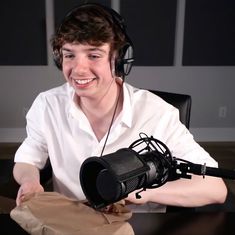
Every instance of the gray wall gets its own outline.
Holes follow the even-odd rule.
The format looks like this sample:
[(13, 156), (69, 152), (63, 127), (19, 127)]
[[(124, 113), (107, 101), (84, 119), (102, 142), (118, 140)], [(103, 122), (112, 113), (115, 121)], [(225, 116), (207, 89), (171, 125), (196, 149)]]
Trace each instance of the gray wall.
[[(155, 89), (173, 92), (190, 94), (192, 96), (191, 131), (195, 134), (195, 138), (200, 141), (235, 141), (235, 115), (234, 100), (235, 96), (234, 92), (235, 82), (235, 66), (203, 67), (191, 67), (181, 66), (183, 35), (183, 25), (185, 0), (179, 2), (177, 19), (175, 65), (168, 67), (134, 67), (131, 73), (127, 79), (128, 82), (138, 87)], [(0, 66), (0, 75), (1, 79), (0, 94), (0, 105), (1, 109), (0, 122), (0, 141), (19, 141), (24, 138), (25, 114), (38, 93), (63, 83), (63, 79), (61, 74), (54, 66), (51, 57), (51, 50), (48, 50), (49, 66)], [(47, 10), (47, 33), (49, 38), (53, 31), (53, 27), (52, 0), (46, 0)]]

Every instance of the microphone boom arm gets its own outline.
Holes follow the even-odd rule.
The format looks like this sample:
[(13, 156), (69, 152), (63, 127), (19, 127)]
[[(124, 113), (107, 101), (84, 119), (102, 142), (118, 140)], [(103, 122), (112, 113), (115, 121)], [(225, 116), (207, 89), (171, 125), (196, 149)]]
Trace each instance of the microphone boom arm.
[(202, 175), (203, 177), (203, 179), (206, 175), (211, 176), (229, 179), (235, 179), (235, 171), (233, 170), (226, 169), (220, 168), (211, 167), (207, 167), (206, 164), (202, 165), (200, 164), (196, 164), (191, 162), (185, 161), (181, 159), (176, 159), (177, 163), (176, 168), (176, 173), (179, 177), (184, 178), (191, 178), (191, 175), (186, 174), (189, 173), (191, 173), (197, 175)]

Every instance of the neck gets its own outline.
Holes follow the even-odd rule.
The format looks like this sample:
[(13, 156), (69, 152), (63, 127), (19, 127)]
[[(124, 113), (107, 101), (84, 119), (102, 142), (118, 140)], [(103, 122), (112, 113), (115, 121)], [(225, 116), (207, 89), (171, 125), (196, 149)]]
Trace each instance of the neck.
[[(84, 100), (80, 100), (79, 104), (84, 113), (88, 119), (93, 130), (98, 140), (100, 141), (107, 132), (109, 128), (112, 123), (110, 122), (114, 121), (121, 111), (122, 109), (123, 99), (122, 88), (119, 83), (118, 85), (116, 82), (114, 88), (110, 89), (102, 100), (98, 102), (84, 102)], [(120, 97), (119, 95), (120, 92)]]
[(84, 97), (80, 99), (78, 97), (78, 103), (85, 114), (90, 121), (100, 119), (106, 120), (106, 122), (109, 117), (113, 115), (114, 111), (116, 105), (118, 105), (116, 113), (116, 117), (119, 114), (122, 108), (122, 104), (123, 98), (121, 94), (119, 100), (118, 99), (119, 93), (121, 92), (122, 86), (123, 85), (116, 83), (118, 82), (113, 82), (109, 88), (103, 95), (100, 99), (95, 98), (93, 99), (84, 98)]

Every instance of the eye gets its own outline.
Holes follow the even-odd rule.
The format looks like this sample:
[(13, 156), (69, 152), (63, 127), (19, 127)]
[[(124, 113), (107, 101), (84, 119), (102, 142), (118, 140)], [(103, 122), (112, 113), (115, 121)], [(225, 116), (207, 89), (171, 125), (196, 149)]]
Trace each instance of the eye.
[(89, 54), (88, 57), (89, 59), (94, 60), (99, 59), (101, 56), (98, 54)]
[(70, 59), (74, 58), (74, 55), (71, 53), (64, 53), (63, 56), (64, 59)]

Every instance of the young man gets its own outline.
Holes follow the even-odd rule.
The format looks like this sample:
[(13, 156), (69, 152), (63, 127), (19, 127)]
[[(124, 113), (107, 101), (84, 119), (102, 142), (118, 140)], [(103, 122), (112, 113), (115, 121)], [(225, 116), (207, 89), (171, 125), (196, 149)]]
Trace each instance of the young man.
[[(27, 115), (27, 137), (18, 150), (15, 157), (14, 177), (20, 186), (16, 201), (18, 206), (27, 193), (44, 191), (39, 178), (39, 169), (43, 168), (49, 156), (53, 171), (54, 190), (67, 196), (81, 200), (85, 199), (79, 180), (79, 172), (82, 162), (89, 157), (111, 153), (121, 148), (125, 148), (138, 139), (141, 131), (160, 140), (168, 146), (173, 156), (201, 164), (206, 164), (213, 167), (217, 167), (217, 163), (198, 145), (184, 125), (180, 123), (178, 110), (171, 106), (155, 95), (147, 91), (135, 88), (123, 81), (132, 60), (132, 44), (126, 33), (121, 17), (117, 13), (95, 4), (85, 4), (73, 10), (67, 15), (53, 38), (52, 43), (56, 64), (62, 71), (66, 81), (64, 85), (41, 93), (35, 100)], [(212, 203), (221, 203), (225, 201), (227, 191), (222, 179), (208, 176), (204, 177), (193, 175), (192, 180), (182, 179), (169, 182), (159, 188), (147, 190), (141, 193), (141, 199), (136, 199), (134, 191), (126, 199), (127, 203), (140, 204), (150, 203), (191, 207), (200, 206)]]

